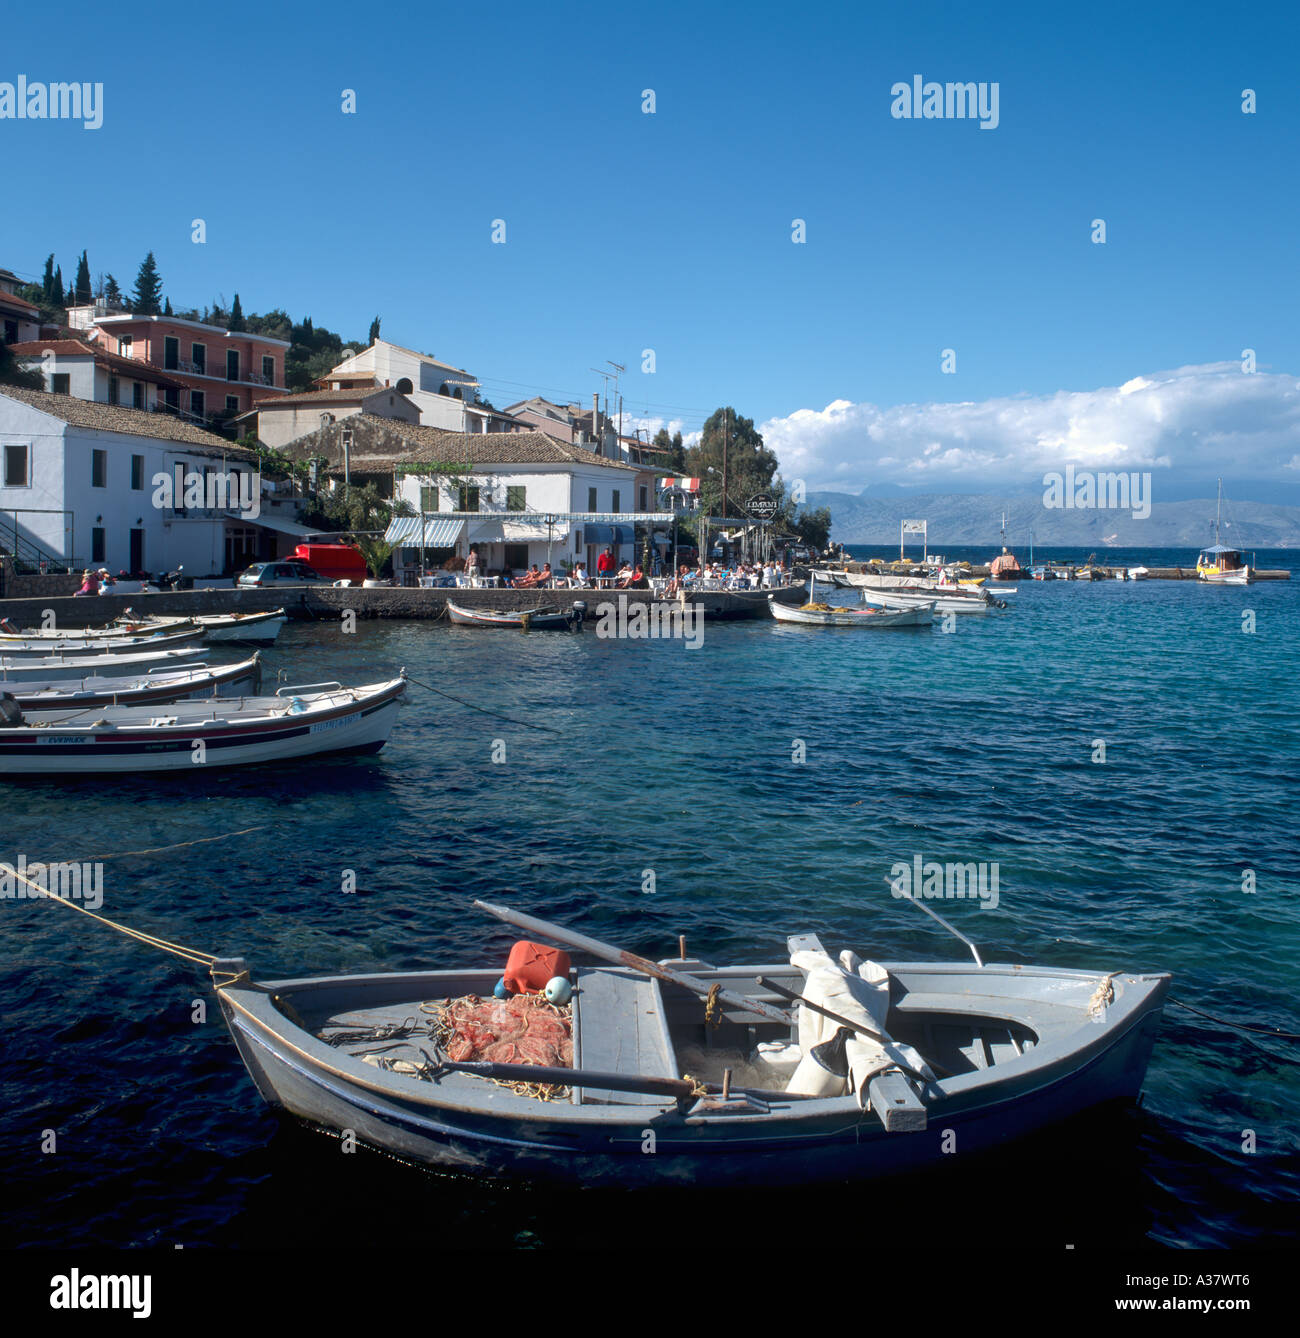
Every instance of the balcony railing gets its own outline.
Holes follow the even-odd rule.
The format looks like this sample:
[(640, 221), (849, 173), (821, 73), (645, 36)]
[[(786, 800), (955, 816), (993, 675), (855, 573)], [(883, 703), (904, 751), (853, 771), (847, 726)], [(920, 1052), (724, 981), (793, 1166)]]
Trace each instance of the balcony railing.
[(237, 376), (232, 378), (226, 374), (213, 371), (208, 365), (178, 358), (171, 366), (154, 364), (141, 359), (142, 365), (150, 366), (166, 372), (203, 376), (212, 380), (232, 384), (246, 384), (279, 388), (273, 377), (241, 368)]

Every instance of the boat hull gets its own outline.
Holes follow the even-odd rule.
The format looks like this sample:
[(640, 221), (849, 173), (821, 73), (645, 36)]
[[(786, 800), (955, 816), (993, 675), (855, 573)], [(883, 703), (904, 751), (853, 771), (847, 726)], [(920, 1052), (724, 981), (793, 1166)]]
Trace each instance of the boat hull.
[[(0, 728), (0, 777), (107, 774), (171, 771), (192, 774), (211, 768), (239, 767), (287, 761), (325, 754), (379, 752), (393, 727), (405, 681), (397, 680), (373, 690), (359, 689), (351, 702), (339, 700), (336, 704), (299, 713), (287, 711), (272, 718), (226, 722), (212, 718), (215, 708), (209, 708), (186, 720), (186, 706), (201, 707), (204, 703), (171, 703), (171, 710), (178, 712), (176, 725), (159, 726), (148, 724), (149, 708), (106, 708), (107, 723), (62, 720), (60, 712), (32, 712), (29, 726)], [(227, 699), (230, 711), (250, 699)]]
[(446, 606), (449, 620), (455, 625), (491, 628), (504, 628), (516, 630), (564, 630), (571, 626), (574, 617), (569, 613), (554, 611), (517, 610), (498, 612), (489, 609), (473, 610), (459, 606), (448, 600)]
[[(939, 1164), (954, 1145), (964, 1153), (985, 1152), (1106, 1103), (1133, 1100), (1139, 1093), (1159, 1025), (1168, 976), (1130, 977), (1115, 1016), (1064, 1045), (1041, 1046), (1004, 1065), (996, 1082), (985, 1072), (932, 1083), (926, 1130), (888, 1133), (874, 1113), (860, 1110), (855, 1098), (788, 1100), (773, 1092), (770, 1112), (744, 1114), (673, 1105), (577, 1105), (564, 1101), (527, 1101), (483, 1084), (473, 1107), (451, 1093), (466, 1090), (456, 1075), (431, 1083), (385, 1075), (290, 1025), (272, 1000), (278, 993), (293, 1000), (296, 981), (220, 989), (222, 1012), (257, 1089), (271, 1105), (327, 1131), (350, 1130), (371, 1146), (414, 1162), (479, 1176), (618, 1188), (663, 1187), (793, 1186), (875, 1178)], [(745, 968), (777, 975), (789, 967)], [(447, 992), (430, 980), (428, 998)]]
[(118, 705), (138, 705), (256, 694), (261, 680), (260, 657), (256, 656), (233, 665), (199, 666), (192, 670), (140, 675), (113, 679), (93, 675), (78, 679), (0, 684), (0, 691), (9, 691), (23, 711), (38, 712), (64, 709), (80, 711)]
[(872, 628), (876, 629), (932, 626), (933, 621), (933, 606), (928, 604), (920, 607), (893, 611), (881, 610), (875, 612), (861, 611), (823, 611), (783, 605), (772, 599), (770, 605), (773, 616), (779, 622), (811, 626), (852, 627), (862, 629)]

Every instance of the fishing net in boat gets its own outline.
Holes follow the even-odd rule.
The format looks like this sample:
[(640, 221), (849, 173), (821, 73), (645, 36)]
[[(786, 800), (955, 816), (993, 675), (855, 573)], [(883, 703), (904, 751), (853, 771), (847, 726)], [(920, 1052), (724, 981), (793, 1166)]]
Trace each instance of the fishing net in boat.
[(437, 1037), (448, 1058), (455, 1062), (484, 1060), (497, 1063), (529, 1064), (556, 1067), (572, 1067), (573, 1058), (571, 1009), (550, 1004), (542, 996), (521, 994), (502, 1000), (471, 995), (424, 1006), (434, 1017)]

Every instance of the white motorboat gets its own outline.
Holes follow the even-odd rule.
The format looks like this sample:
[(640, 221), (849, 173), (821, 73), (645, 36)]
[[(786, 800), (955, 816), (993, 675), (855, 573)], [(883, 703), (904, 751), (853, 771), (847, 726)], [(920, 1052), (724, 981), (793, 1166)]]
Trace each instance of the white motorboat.
[(5, 690), (10, 682), (77, 679), (93, 675), (113, 677), (157, 670), (173, 670), (195, 664), (195, 651), (183, 649), (153, 650), (127, 650), (119, 652), (87, 655), (54, 653), (41, 657), (31, 656), (11, 657), (0, 649), (0, 690)]
[(92, 710), (111, 705), (129, 705), (257, 694), (261, 681), (260, 652), (250, 658), (230, 665), (212, 666), (198, 663), (164, 671), (112, 677), (91, 674), (81, 678), (33, 679), (7, 683), (0, 680), (0, 693), (9, 693), (24, 711), (69, 710)]

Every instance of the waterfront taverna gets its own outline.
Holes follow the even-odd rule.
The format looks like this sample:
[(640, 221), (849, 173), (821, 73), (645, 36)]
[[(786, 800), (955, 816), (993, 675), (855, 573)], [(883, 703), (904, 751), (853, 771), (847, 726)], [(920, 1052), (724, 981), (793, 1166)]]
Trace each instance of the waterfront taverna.
[(657, 511), (654, 470), (603, 457), (539, 431), (499, 433), (452, 432), (362, 412), (296, 440), (284, 449), (295, 459), (319, 459), (335, 482), (371, 482), (409, 514), (395, 517), (385, 537), (394, 545), (394, 573), (400, 584), (418, 572), (476, 552), (480, 569), (490, 574), (514, 572), (550, 561), (557, 573), (579, 559), (593, 572), (598, 556), (608, 547), (618, 562), (638, 560), (646, 534), (658, 527), (662, 543), (672, 517)]

